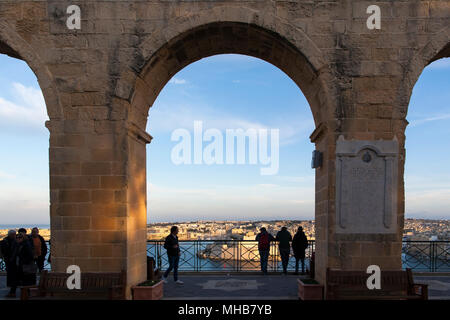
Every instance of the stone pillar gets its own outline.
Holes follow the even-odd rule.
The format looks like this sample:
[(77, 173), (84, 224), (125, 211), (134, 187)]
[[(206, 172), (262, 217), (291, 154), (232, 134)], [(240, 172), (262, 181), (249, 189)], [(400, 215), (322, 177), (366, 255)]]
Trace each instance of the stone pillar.
[(129, 123), (127, 130), (128, 134), (127, 140), (128, 150), (128, 160), (127, 164), (128, 182), (127, 194), (125, 195), (128, 208), (127, 219), (127, 275), (129, 284), (134, 284), (146, 279), (147, 265), (147, 241), (147, 192), (146, 185), (147, 181), (146, 170), (146, 144), (151, 142), (152, 137), (132, 123)]
[(366, 270), (369, 265), (377, 265), (383, 270), (392, 270), (401, 269), (401, 228), (398, 222), (398, 178), (399, 144), (395, 137), (391, 140), (367, 140), (345, 139), (343, 135), (339, 135), (336, 145), (335, 176), (335, 205), (334, 222), (330, 229), (333, 241), (330, 245), (330, 266), (338, 266), (343, 269), (360, 270)]
[(334, 141), (333, 136), (330, 132), (327, 124), (321, 123), (312, 134), (310, 138), (312, 142), (316, 144), (316, 150), (322, 152), (322, 166), (316, 169), (315, 186), (315, 279), (321, 283), (325, 282), (326, 269), (328, 265), (328, 235), (329, 212), (333, 206), (332, 199), (329, 198), (332, 193), (333, 181), (330, 177), (330, 172), (333, 173), (334, 155)]
[[(311, 136), (311, 141), (316, 144), (316, 150), (323, 152), (323, 165), (316, 170), (315, 218), (316, 222), (316, 279), (321, 283), (326, 283), (326, 271), (327, 267), (345, 270), (365, 270), (370, 265), (378, 265), (383, 270), (401, 270), (401, 252), (404, 210), (404, 192), (403, 177), (404, 155), (404, 121), (393, 121), (397, 127), (393, 132), (367, 132), (371, 127), (373, 131), (387, 127), (380, 124), (378, 120), (345, 119), (347, 120), (334, 120), (320, 124)], [(348, 132), (347, 128), (360, 128), (362, 132)]]
[(90, 119), (88, 120), (52, 120), (46, 123), (50, 133), (50, 156), (51, 229), (52, 235), (51, 243), (52, 271), (65, 272), (68, 265), (74, 264), (80, 266), (82, 272), (102, 272), (126, 270), (128, 287), (146, 279), (146, 208), (145, 145), (152, 138), (126, 121), (100, 120)]

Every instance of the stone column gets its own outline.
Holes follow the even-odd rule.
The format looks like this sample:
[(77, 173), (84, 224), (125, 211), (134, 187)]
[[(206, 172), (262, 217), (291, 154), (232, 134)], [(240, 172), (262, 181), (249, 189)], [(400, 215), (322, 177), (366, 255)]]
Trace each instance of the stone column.
[(331, 199), (329, 201), (330, 187), (329, 185), (331, 181), (329, 177), (330, 165), (333, 161), (334, 154), (334, 150), (329, 148), (328, 145), (333, 142), (326, 125), (322, 122), (312, 134), (310, 138), (312, 142), (316, 144), (316, 150), (322, 153), (322, 165), (318, 168), (316, 168), (315, 185), (315, 279), (321, 283), (324, 283), (326, 269), (328, 262), (328, 245), (327, 241), (328, 237), (328, 213)]
[(151, 141), (151, 137), (125, 120), (114, 121), (109, 119), (97, 120), (95, 116), (87, 120), (52, 120), (46, 123), (50, 133), (50, 155), (51, 230), (52, 234), (51, 243), (52, 271), (65, 272), (68, 265), (77, 264), (83, 272), (102, 272), (126, 270), (128, 287), (146, 279), (146, 209), (145, 144)]
[[(401, 270), (401, 251), (404, 210), (404, 192), (403, 177), (404, 155), (404, 121), (387, 119), (383, 120), (355, 119), (344, 120), (334, 120), (320, 124), (311, 136), (311, 141), (316, 144), (316, 150), (323, 152), (323, 165), (316, 170), (315, 218), (316, 222), (316, 278), (321, 284), (326, 282), (326, 271), (327, 267), (345, 270), (366, 270), (369, 265), (378, 265), (383, 270)], [(379, 123), (382, 121), (395, 124), (393, 132), (382, 131), (390, 127)], [(367, 132), (370, 128), (374, 132)]]
[(135, 284), (146, 279), (147, 265), (146, 257), (147, 257), (147, 199), (146, 152), (146, 144), (151, 143), (152, 137), (144, 131), (140, 129), (133, 123), (129, 123), (127, 130), (128, 159), (127, 166), (128, 182), (127, 191), (125, 196), (128, 209), (127, 216), (127, 275), (129, 284)]
[(323, 152), (323, 166), (316, 170), (316, 279), (322, 283), (326, 283), (325, 274), (327, 267), (345, 270), (366, 270), (369, 265), (377, 265), (383, 270), (401, 270), (401, 254), (404, 213), (404, 188), (403, 177), (404, 155), (404, 131), (406, 122), (400, 108), (394, 98), (398, 83), (396, 78), (372, 77), (354, 78), (352, 94), (343, 99), (340, 107), (342, 111), (337, 118), (320, 124), (311, 136), (311, 141), (316, 144), (316, 150)]

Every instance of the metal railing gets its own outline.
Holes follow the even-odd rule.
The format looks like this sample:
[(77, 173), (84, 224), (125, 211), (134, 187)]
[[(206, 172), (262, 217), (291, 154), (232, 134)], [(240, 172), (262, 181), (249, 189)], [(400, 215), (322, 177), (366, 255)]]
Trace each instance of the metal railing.
[[(258, 242), (249, 240), (200, 240), (190, 241), (179, 241), (180, 252), (179, 271), (192, 271), (199, 272), (206, 271), (229, 272), (239, 272), (260, 270), (260, 266), (258, 246)], [(154, 258), (158, 268), (163, 269), (167, 268), (169, 263), (167, 258), (166, 251), (163, 247), (165, 241), (157, 241), (149, 240), (147, 243), (147, 255)], [(270, 253), (268, 263), (268, 271), (270, 272), (283, 270), (277, 242), (270, 242)], [(314, 251), (315, 245), (315, 241), (309, 241), (309, 245), (305, 252), (305, 270), (310, 268), (310, 257)], [(291, 255), (288, 265), (288, 270), (292, 271), (295, 270), (295, 258)], [(301, 261), (299, 264), (299, 271), (301, 271)]]
[(402, 260), (403, 268), (407, 267), (417, 272), (450, 272), (450, 241), (402, 241)]
[[(193, 241), (179, 241), (181, 253), (179, 265), (179, 270), (200, 272), (204, 271), (227, 272), (240, 272), (260, 270), (259, 255), (256, 241), (246, 240), (193, 240)], [(403, 268), (409, 268), (417, 272), (450, 272), (450, 241), (403, 241), (402, 248), (402, 262)], [(147, 254), (155, 259), (158, 268), (165, 270), (168, 266), (166, 251), (163, 247), (164, 241), (147, 240)], [(282, 271), (282, 266), (277, 243), (272, 242), (268, 264), (268, 271)], [(310, 269), (310, 258), (315, 249), (315, 242), (311, 240), (305, 254), (305, 269)], [(288, 270), (295, 271), (295, 258), (291, 256), (288, 266)], [(50, 244), (46, 242), (49, 248), (45, 262), (44, 268), (50, 270), (51, 266), (47, 260), (50, 253)], [(0, 271), (5, 271), (5, 261), (0, 257)]]

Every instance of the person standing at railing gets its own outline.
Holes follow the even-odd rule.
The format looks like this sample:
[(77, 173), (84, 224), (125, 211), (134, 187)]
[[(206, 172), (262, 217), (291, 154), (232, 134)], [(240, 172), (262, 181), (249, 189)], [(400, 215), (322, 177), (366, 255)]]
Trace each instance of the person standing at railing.
[(179, 259), (181, 254), (177, 235), (178, 233), (178, 227), (173, 226), (170, 231), (171, 233), (165, 239), (164, 247), (167, 251), (169, 266), (162, 278), (165, 283), (167, 283), (167, 278), (169, 274), (173, 268), (174, 274), (174, 279), (176, 283), (181, 285), (184, 283), (178, 279), (178, 271)]
[(287, 268), (289, 260), (291, 247), (290, 242), (292, 241), (292, 237), (286, 227), (282, 227), (282, 229), (277, 233), (276, 237), (276, 241), (279, 241), (279, 250), (282, 261), (283, 273), (285, 275), (287, 275)]
[(16, 241), (16, 230), (8, 230), (8, 236), (3, 239), (0, 243), (0, 248), (5, 264), (7, 275), (7, 286), (10, 290), (6, 297), (11, 298), (16, 297), (16, 291), (18, 284), (18, 272), (16, 262), (16, 257), (15, 252), (17, 251), (16, 248), (19, 245)]
[(38, 271), (41, 272), (44, 268), (44, 263), (47, 252), (47, 247), (46, 243), (44, 239), (39, 233), (39, 229), (36, 227), (32, 229), (31, 238), (33, 245), (34, 258), (38, 268)]
[(270, 242), (275, 240), (275, 239), (271, 234), (267, 232), (266, 228), (262, 227), (260, 230), (260, 233), (256, 236), (255, 240), (258, 241), (258, 248), (260, 256), (261, 270), (265, 275), (267, 274), (267, 270), (268, 260), (270, 252)]
[(292, 246), (296, 262), (295, 273), (296, 274), (298, 274), (299, 262), (300, 261), (301, 261), (302, 269), (302, 274), (304, 274), (304, 270), (305, 250), (307, 249), (308, 245), (308, 241), (302, 227), (298, 227), (297, 233), (295, 234), (292, 242)]
[(23, 286), (30, 286), (36, 284), (36, 276), (37, 266), (34, 260), (33, 251), (33, 245), (31, 240), (23, 232), (19, 232), (16, 237), (17, 246), (15, 251), (13, 254), (15, 257), (15, 262), (17, 266), (17, 275), (18, 283)]

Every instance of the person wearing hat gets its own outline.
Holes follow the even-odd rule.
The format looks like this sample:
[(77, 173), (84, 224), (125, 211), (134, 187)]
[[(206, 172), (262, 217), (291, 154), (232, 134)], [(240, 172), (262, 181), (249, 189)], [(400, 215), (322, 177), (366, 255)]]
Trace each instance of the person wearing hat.
[(302, 274), (304, 274), (304, 269), (305, 251), (308, 246), (308, 241), (302, 227), (300, 227), (302, 226), (298, 227), (297, 233), (295, 234), (292, 242), (292, 246), (296, 262), (295, 266), (295, 274), (298, 274), (299, 262), (300, 261), (301, 261), (302, 269)]

